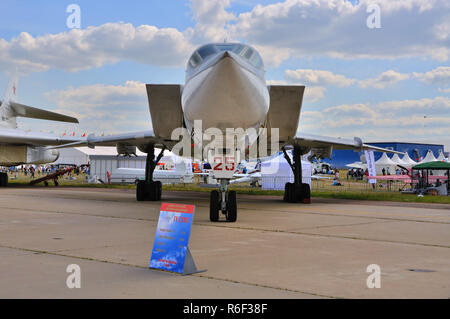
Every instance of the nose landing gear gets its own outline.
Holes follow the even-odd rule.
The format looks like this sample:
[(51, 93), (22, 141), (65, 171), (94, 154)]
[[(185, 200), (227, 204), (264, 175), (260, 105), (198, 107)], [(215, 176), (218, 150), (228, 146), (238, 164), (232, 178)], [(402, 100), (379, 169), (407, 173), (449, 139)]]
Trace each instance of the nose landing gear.
[(237, 218), (237, 197), (235, 191), (228, 191), (229, 179), (220, 179), (220, 193), (216, 190), (212, 191), (210, 195), (210, 219), (213, 223), (219, 221), (219, 210), (226, 216), (226, 220), (229, 222), (236, 222)]

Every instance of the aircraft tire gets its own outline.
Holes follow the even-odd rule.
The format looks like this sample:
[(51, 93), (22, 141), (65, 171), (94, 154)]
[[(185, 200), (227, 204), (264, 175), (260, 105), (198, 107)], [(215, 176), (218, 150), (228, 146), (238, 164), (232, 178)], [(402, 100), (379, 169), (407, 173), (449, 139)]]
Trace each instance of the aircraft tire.
[(237, 218), (237, 199), (236, 192), (234, 191), (230, 191), (228, 192), (227, 209), (227, 221), (230, 222), (236, 222)]
[(8, 175), (5, 173), (0, 173), (0, 187), (6, 187), (8, 184)]
[(136, 197), (137, 201), (145, 201), (146, 196), (146, 188), (145, 181), (139, 181), (137, 182), (136, 191)]
[(293, 203), (302, 202), (303, 199), (303, 195), (302, 191), (303, 189), (302, 184), (298, 185), (293, 184), (292, 189), (291, 197), (292, 195), (291, 202)]
[(294, 184), (291, 183), (286, 183), (285, 186), (285, 188), (283, 200), (285, 202), (290, 202), (291, 198), (290, 196), (291, 192), (291, 186), (289, 186)]
[(146, 183), (145, 187), (146, 189), (146, 197), (148, 201), (156, 201), (160, 200), (158, 198), (159, 190), (157, 182), (149, 182), (151, 183)]
[(289, 203), (296, 203), (297, 201), (298, 195), (300, 191), (299, 191), (294, 183), (287, 183), (285, 187), (285, 192), (287, 200), (285, 200)]
[(310, 204), (311, 202), (311, 192), (310, 185), (305, 183), (303, 183), (301, 187), (302, 188), (301, 193), (302, 193), (302, 197), (301, 201), (306, 204)]
[(162, 185), (161, 181), (157, 181), (155, 182), (156, 194), (156, 199), (157, 197), (156, 201), (160, 201), (162, 197)]
[(215, 222), (219, 221), (219, 217), (220, 201), (219, 193), (217, 190), (213, 190), (210, 194), (210, 220), (211, 222)]

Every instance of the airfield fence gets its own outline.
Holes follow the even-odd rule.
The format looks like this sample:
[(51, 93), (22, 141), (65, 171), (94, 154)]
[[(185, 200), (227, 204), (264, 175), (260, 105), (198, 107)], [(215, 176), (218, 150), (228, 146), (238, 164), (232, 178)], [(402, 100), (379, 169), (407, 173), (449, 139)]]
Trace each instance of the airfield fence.
[[(312, 191), (353, 192), (359, 192), (363, 193), (372, 192), (384, 193), (395, 192), (399, 192), (404, 190), (411, 189), (411, 185), (398, 180), (384, 181), (379, 180), (374, 184), (369, 184), (366, 179), (360, 180), (350, 179), (348, 180), (344, 178), (340, 180), (340, 186), (333, 185), (334, 180), (332, 179), (311, 180), (311, 189)], [(281, 176), (270, 177), (270, 180), (263, 180), (263, 189), (267, 189), (284, 190), (284, 185), (289, 182), (292, 182), (289, 177)]]

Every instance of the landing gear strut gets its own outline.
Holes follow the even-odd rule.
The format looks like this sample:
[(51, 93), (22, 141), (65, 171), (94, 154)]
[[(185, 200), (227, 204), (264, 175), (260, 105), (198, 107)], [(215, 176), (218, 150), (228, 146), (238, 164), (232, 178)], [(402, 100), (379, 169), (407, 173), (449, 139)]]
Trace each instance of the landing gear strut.
[(149, 145), (147, 149), (147, 153), (145, 175), (145, 181), (138, 181), (136, 191), (136, 197), (137, 201), (157, 201), (161, 200), (162, 192), (162, 183), (159, 181), (153, 181), (153, 173), (157, 164), (161, 159), (164, 153), (165, 149), (164, 147), (157, 157), (155, 162), (154, 145)]
[(294, 176), (294, 183), (286, 183), (285, 187), (284, 200), (285, 202), (294, 203), (301, 202), (299, 203), (311, 204), (311, 193), (309, 184), (302, 183), (302, 166), (301, 161), (302, 149), (298, 146), (294, 146), (293, 158), (293, 162), (292, 162), (285, 149), (282, 149), (286, 160), (290, 166), (293, 172)]
[(219, 212), (220, 210), (226, 217), (227, 222), (236, 222), (237, 218), (237, 199), (235, 191), (228, 191), (229, 179), (220, 179), (220, 193), (216, 190), (212, 191), (210, 195), (210, 219), (213, 223), (219, 221)]

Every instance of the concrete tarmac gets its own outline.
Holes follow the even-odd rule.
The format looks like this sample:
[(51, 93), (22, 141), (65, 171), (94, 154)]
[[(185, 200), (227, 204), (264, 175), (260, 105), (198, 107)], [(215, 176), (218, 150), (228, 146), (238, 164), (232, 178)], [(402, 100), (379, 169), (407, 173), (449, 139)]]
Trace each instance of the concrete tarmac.
[[(0, 298), (450, 298), (450, 205), (373, 202), (321, 199), (314, 199), (311, 205), (283, 203), (281, 197), (238, 195), (238, 219), (236, 223), (209, 223), (209, 193), (163, 192), (163, 202), (195, 204), (197, 208), (189, 245), (197, 266), (208, 271), (187, 277), (148, 269), (161, 202), (136, 202), (134, 191), (117, 189), (59, 188), (0, 188)], [(81, 289), (70, 289), (66, 287), (67, 267), (70, 263), (81, 266)], [(367, 266), (377, 264), (381, 269), (381, 288), (368, 289), (366, 282), (368, 277)]]

